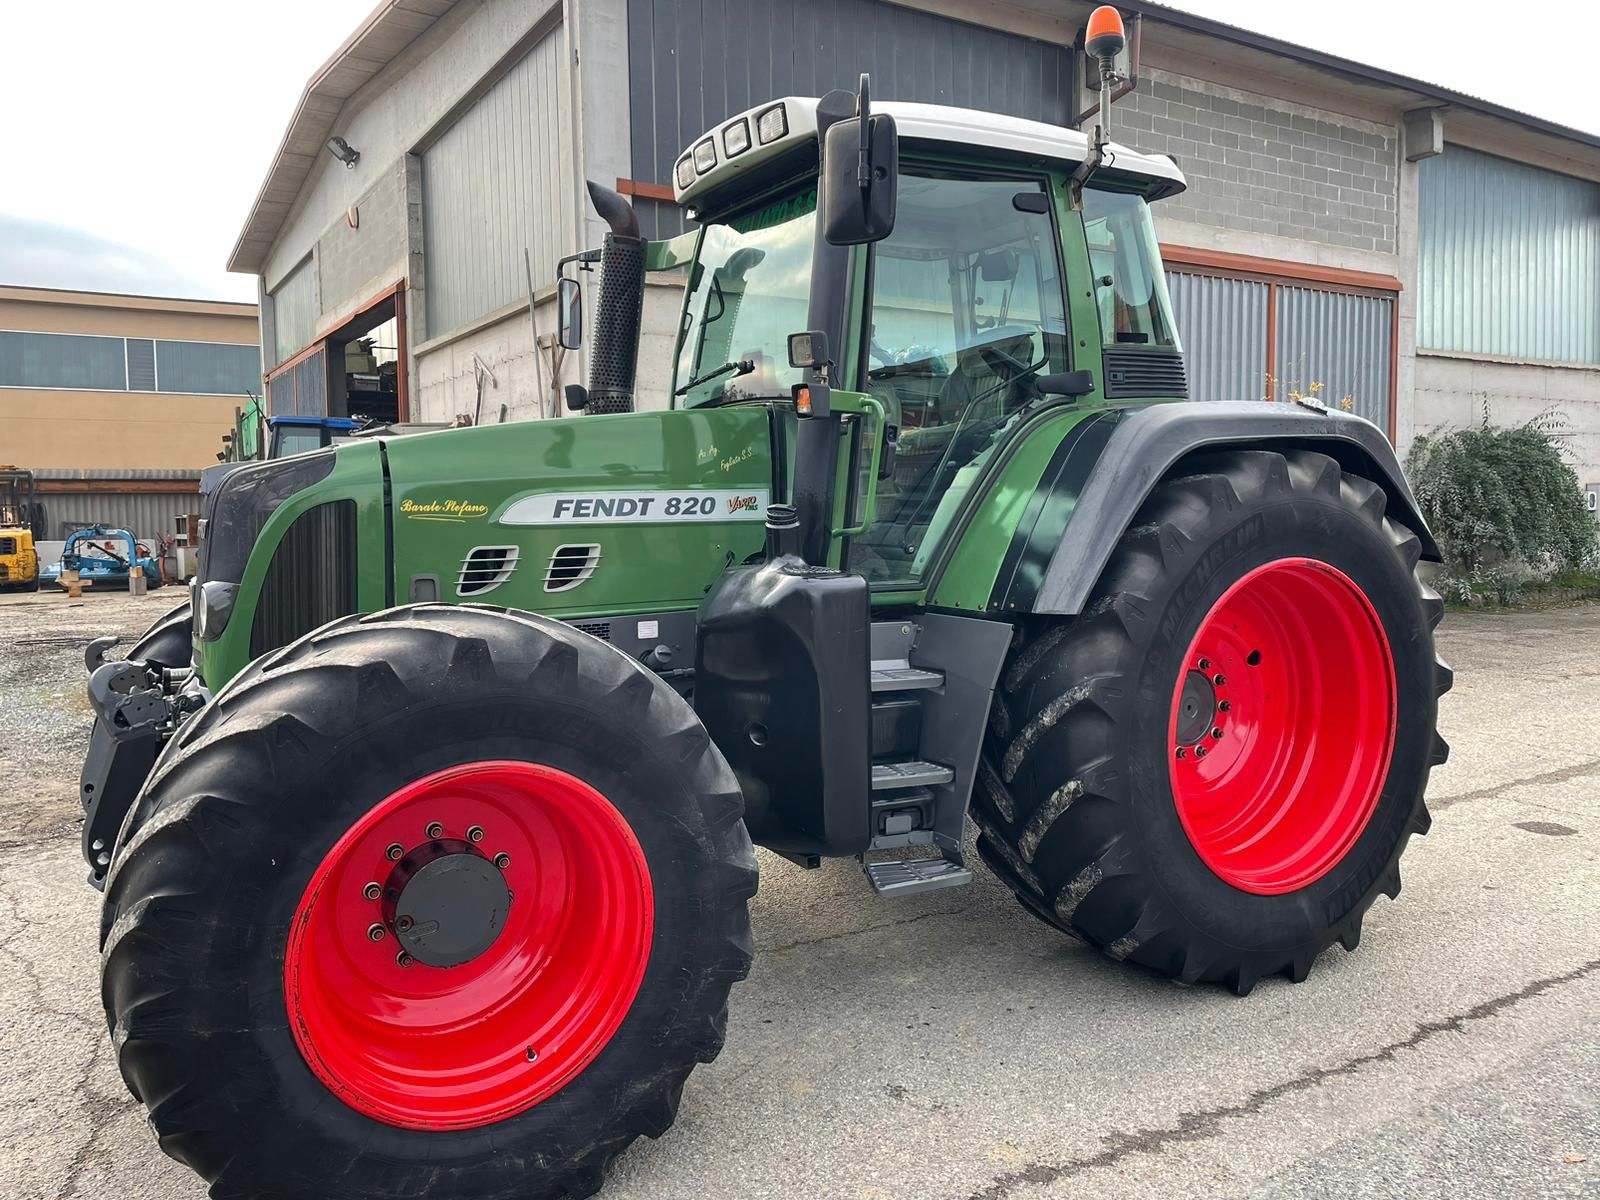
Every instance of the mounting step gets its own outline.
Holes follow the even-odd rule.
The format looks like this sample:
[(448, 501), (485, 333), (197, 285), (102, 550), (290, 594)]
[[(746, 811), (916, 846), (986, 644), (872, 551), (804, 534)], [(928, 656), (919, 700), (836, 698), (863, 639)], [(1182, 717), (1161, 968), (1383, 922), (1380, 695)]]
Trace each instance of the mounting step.
[(889, 662), (882, 665), (874, 664), (870, 675), (872, 692), (877, 693), (907, 690), (937, 688), (944, 684), (943, 672), (919, 669), (900, 663)]
[(903, 896), (967, 884), (973, 879), (972, 871), (941, 858), (908, 860), (889, 860), (864, 864), (864, 870), (875, 892), (883, 896)]
[(871, 787), (873, 791), (889, 789), (935, 786), (950, 783), (955, 778), (954, 770), (949, 766), (921, 760), (873, 764), (872, 769)]

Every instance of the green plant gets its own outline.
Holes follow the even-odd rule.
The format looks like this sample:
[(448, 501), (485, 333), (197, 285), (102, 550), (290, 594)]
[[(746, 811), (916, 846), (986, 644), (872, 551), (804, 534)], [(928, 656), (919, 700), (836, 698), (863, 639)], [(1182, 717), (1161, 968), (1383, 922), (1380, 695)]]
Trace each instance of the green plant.
[(1407, 456), (1407, 469), (1424, 516), (1439, 541), (1445, 560), (1441, 581), (1447, 596), (1460, 601), (1489, 598), (1505, 603), (1529, 581), (1548, 579), (1560, 573), (1593, 569), (1600, 561), (1596, 524), (1587, 512), (1577, 477), (1560, 453), (1567, 425), (1558, 412), (1547, 410), (1525, 424), (1507, 427), (1490, 424), (1486, 410), (1481, 424), (1474, 428), (1419, 436)]

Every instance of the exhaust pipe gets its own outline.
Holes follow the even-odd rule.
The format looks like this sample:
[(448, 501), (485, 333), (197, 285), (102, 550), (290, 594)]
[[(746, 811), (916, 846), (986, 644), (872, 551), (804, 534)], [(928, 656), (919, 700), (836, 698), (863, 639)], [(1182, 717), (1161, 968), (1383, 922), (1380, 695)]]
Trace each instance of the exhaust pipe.
[(588, 180), (587, 187), (595, 211), (609, 225), (600, 260), (600, 280), (589, 374), (588, 401), (584, 411), (592, 415), (634, 411), (634, 391), (644, 292), (646, 240), (642, 239), (636, 214), (620, 194)]

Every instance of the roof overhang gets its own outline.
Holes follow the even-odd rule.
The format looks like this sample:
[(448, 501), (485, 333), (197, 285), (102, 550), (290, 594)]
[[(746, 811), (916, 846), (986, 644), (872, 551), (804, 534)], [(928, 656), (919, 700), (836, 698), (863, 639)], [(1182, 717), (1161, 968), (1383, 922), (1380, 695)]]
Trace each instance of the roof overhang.
[(384, 0), (308, 82), (226, 265), (231, 272), (259, 273), (289, 214), (318, 159), (346, 102), (419, 36), (454, 6), (456, 0)]

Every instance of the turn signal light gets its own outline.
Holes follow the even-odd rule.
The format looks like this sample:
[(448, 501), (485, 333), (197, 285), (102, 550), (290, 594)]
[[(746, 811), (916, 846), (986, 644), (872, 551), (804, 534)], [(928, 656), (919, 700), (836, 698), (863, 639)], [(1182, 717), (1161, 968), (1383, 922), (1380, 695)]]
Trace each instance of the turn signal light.
[(800, 385), (795, 388), (793, 394), (794, 402), (797, 415), (801, 417), (811, 417), (813, 409), (811, 392), (808, 386)]

